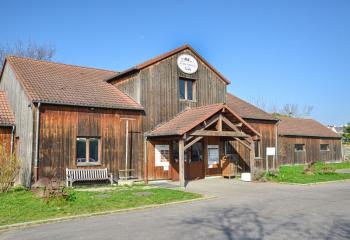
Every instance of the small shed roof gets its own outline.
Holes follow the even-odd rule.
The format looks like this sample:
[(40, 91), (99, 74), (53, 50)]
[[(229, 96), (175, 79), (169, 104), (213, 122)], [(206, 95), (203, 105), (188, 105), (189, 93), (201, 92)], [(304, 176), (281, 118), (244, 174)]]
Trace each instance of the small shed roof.
[(289, 117), (281, 117), (280, 120), (278, 130), (279, 135), (284, 136), (301, 136), (308, 137), (341, 138), (341, 136), (317, 121), (312, 119), (293, 118)]
[(6, 58), (5, 64), (9, 62), (16, 76), (21, 83), (30, 100), (34, 102), (41, 102), (51, 104), (79, 106), (94, 107), (105, 108), (120, 109), (143, 110), (142, 106), (114, 86), (103, 81), (106, 78), (114, 75), (118, 72), (92, 68), (51, 62), (11, 56)]
[(9, 103), (7, 99), (6, 93), (4, 91), (0, 91), (0, 126), (14, 126), (15, 124), (15, 119), (12, 111), (10, 107)]

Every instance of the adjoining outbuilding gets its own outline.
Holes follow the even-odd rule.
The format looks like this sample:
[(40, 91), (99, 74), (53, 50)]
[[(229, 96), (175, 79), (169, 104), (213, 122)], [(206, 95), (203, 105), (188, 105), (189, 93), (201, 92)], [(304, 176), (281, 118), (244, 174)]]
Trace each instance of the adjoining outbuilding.
[[(64, 180), (66, 168), (96, 168), (107, 167), (110, 171), (118, 173), (119, 169), (124, 168), (126, 151), (125, 145), (129, 146), (129, 160), (139, 175), (141, 172), (141, 163), (137, 159), (143, 158), (137, 152), (130, 152), (142, 144), (142, 136), (140, 132), (141, 117), (143, 113), (143, 107), (134, 100), (104, 80), (112, 76), (118, 72), (97, 69), (16, 57), (7, 57), (3, 69), (1, 77), (0, 88), (9, 96), (8, 101), (16, 119), (16, 138), (18, 142), (18, 156), (21, 161), (21, 170), (19, 178), (19, 183), (29, 187), (32, 183), (50, 174)], [(126, 133), (131, 136), (126, 143)]]
[(329, 162), (340, 161), (342, 160), (341, 141), (341, 137), (330, 129), (318, 122), (312, 119), (293, 118), (287, 117), (282, 117), (279, 122), (278, 133), (279, 164), (303, 164), (307, 162), (314, 162), (318, 161)]

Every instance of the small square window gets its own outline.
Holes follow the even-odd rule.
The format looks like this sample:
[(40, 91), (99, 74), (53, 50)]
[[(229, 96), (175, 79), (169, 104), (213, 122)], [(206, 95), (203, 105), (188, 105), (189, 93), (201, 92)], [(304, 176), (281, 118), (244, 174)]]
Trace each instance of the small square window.
[(88, 138), (84, 137), (78, 137), (76, 141), (76, 161), (78, 166), (81, 165), (93, 165), (100, 164), (100, 139), (95, 137)]
[(295, 144), (295, 151), (297, 152), (301, 151), (305, 151), (305, 144)]
[(329, 148), (329, 144), (320, 144), (320, 151), (329, 151), (330, 149)]
[(254, 150), (255, 158), (260, 158), (260, 141), (255, 141), (254, 144)]
[(179, 81), (179, 98), (182, 100), (194, 100), (195, 86), (194, 80), (182, 78), (180, 78)]

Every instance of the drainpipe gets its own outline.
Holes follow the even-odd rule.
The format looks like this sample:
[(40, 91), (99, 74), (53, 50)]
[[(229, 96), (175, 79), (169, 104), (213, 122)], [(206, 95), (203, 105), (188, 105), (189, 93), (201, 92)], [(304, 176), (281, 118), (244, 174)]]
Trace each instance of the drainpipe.
[(13, 154), (14, 150), (14, 139), (15, 135), (14, 137), (15, 131), (15, 126), (12, 126), (11, 137), (11, 142), (10, 153)]
[(148, 171), (147, 156), (147, 137), (145, 133), (144, 135), (144, 180), (145, 184), (148, 184)]
[(40, 116), (40, 108), (41, 104), (42, 103), (38, 102), (36, 116), (36, 139), (35, 154), (34, 169), (34, 173), (35, 181), (38, 181), (39, 179), (39, 166), (38, 168), (39, 162), (39, 138)]

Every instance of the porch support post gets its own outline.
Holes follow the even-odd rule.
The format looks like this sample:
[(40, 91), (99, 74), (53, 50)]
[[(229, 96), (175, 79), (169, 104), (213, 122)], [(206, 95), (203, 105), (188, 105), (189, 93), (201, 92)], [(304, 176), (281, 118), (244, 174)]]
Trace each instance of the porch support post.
[(147, 138), (145, 134), (144, 136), (144, 180), (145, 184), (148, 184), (148, 160), (147, 145)]
[(254, 149), (255, 149), (254, 146), (254, 142), (252, 138), (251, 137), (250, 146), (250, 171), (253, 176), (254, 169), (255, 171), (255, 167), (254, 156), (255, 158)]
[(181, 138), (179, 141), (179, 175), (180, 187), (185, 187), (185, 177), (184, 154), (184, 139)]

